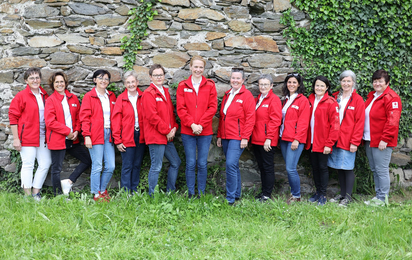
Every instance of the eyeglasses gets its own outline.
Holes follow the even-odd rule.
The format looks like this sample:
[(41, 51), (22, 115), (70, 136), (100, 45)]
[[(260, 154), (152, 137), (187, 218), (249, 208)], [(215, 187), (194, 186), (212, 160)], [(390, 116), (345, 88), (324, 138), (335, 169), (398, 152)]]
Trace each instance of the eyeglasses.
[(99, 80), (108, 82), (111, 80), (109, 78), (97, 77)]
[(32, 81), (39, 80), (40, 80), (40, 77), (29, 77), (28, 79)]
[(157, 75), (152, 75), (153, 78), (161, 78), (165, 75), (163, 74), (155, 74)]
[(268, 87), (272, 84), (266, 84), (268, 83), (264, 84), (259, 84), (260, 87)]

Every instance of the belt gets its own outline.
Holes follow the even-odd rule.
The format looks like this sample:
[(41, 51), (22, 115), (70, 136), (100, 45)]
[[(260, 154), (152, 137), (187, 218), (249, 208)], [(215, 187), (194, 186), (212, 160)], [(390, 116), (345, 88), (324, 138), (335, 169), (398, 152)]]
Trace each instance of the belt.
[(136, 131), (140, 131), (140, 128), (138, 127), (134, 127), (135, 132)]

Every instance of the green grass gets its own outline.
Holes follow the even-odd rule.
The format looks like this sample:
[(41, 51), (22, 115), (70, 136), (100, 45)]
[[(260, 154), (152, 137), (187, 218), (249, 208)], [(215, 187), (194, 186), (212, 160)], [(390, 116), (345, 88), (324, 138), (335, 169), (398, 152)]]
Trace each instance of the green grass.
[(151, 198), (144, 194), (127, 199), (124, 193), (117, 193), (110, 203), (94, 203), (87, 194), (79, 194), (69, 202), (62, 196), (43, 200), (37, 203), (18, 194), (1, 192), (0, 197), (0, 259), (408, 259), (412, 259), (412, 201), (407, 201), (380, 208), (363, 206), (363, 203), (353, 203), (345, 209), (330, 203), (323, 207), (317, 207), (306, 202), (291, 206), (287, 206), (283, 198), (261, 204), (248, 195), (234, 207), (227, 206), (222, 197), (205, 196), (199, 200), (189, 201), (181, 194), (156, 194), (155, 198)]

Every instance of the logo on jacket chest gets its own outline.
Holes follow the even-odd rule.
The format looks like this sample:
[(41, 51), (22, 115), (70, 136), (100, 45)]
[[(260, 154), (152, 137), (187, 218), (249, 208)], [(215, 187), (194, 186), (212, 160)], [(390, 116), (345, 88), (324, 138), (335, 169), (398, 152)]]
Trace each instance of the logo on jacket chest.
[(237, 103), (241, 103), (242, 105), (243, 101), (244, 100), (239, 99), (236, 100)]
[(290, 106), (295, 109), (299, 110), (299, 106), (294, 105)]
[(156, 97), (156, 101), (164, 102), (163, 101), (163, 99), (159, 97)]
[(189, 88), (184, 88), (184, 92), (194, 93), (193, 92), (193, 90)]
[(355, 107), (351, 106), (347, 106), (349, 107), (346, 109), (351, 110), (355, 110)]
[(77, 107), (77, 104), (72, 104), (72, 107)]
[(268, 104), (264, 104), (263, 103), (262, 108), (268, 108), (270, 106)]

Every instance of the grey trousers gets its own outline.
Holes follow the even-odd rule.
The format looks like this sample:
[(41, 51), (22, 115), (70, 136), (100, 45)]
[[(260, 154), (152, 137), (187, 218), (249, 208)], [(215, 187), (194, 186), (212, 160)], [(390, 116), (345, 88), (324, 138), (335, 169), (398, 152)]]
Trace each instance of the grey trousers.
[(387, 147), (385, 150), (381, 151), (377, 148), (373, 147), (370, 147), (370, 142), (366, 140), (365, 144), (365, 148), (371, 170), (373, 172), (375, 185), (376, 197), (384, 202), (385, 196), (389, 196), (390, 185), (389, 166), (390, 161), (392, 152), (394, 147)]

